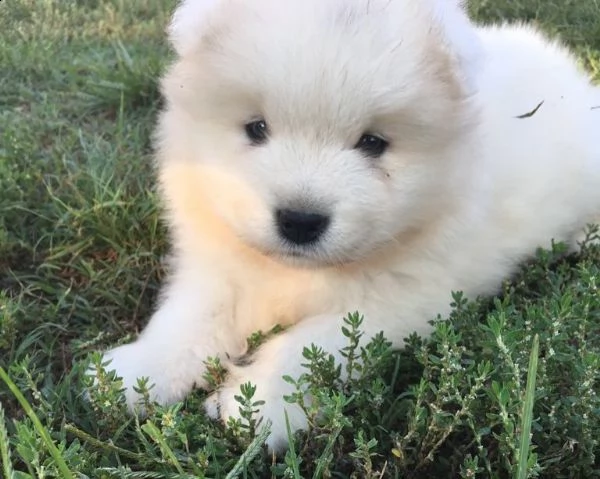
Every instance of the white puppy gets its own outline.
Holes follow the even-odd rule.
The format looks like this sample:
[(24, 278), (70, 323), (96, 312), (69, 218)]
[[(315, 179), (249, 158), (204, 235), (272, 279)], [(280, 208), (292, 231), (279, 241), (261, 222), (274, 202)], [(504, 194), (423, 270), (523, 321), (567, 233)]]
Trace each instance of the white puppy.
[(184, 0), (176, 11), (169, 34), (178, 56), (161, 83), (166, 102), (157, 131), (157, 152), (160, 182), (174, 247), (171, 279), (165, 287), (157, 311), (137, 341), (106, 353), (124, 383), (130, 407), (138, 400), (132, 388), (138, 377), (149, 376), (154, 398), (163, 403), (180, 400), (195, 387), (204, 387), (205, 358), (235, 359), (245, 354), (247, 336), (258, 330), (266, 331), (277, 324), (292, 326), (259, 349), (249, 366), (231, 366), (228, 380), (208, 401), (223, 419), (240, 414), (234, 396), (248, 380), (257, 386), (256, 398), (267, 401), (260, 414), (274, 422), (268, 445), (277, 449), (286, 443), (284, 406), (295, 429), (305, 427), (305, 417), (281, 398), (291, 390), (281, 376), (302, 374), (301, 348), (314, 343), (333, 353), (346, 344), (340, 330), (342, 317), (355, 310), (364, 314), (365, 341), (382, 330), (398, 347), (410, 332), (429, 333), (429, 320), (448, 313), (452, 290), (463, 290), (468, 297), (494, 293), (518, 264), (553, 239), (574, 244), (581, 230), (600, 214), (600, 108), (600, 95), (566, 50), (525, 26), (474, 27), (455, 0)]

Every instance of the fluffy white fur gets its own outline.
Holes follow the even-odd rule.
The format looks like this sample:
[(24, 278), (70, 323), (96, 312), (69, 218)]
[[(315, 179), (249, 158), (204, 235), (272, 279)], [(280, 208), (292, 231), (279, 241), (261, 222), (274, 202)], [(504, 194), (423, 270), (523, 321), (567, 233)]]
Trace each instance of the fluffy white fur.
[[(256, 398), (267, 401), (260, 414), (274, 422), (268, 444), (276, 450), (287, 443), (283, 410), (287, 408), (293, 429), (306, 426), (301, 412), (281, 399), (290, 390), (282, 375), (301, 375), (301, 349), (312, 342), (333, 353), (345, 344), (340, 328), (343, 315), (357, 310), (365, 315), (365, 340), (382, 330), (398, 347), (411, 332), (428, 334), (432, 317), (449, 312), (450, 292), (460, 290), (470, 297), (494, 293), (517, 265), (553, 239), (574, 244), (583, 227), (600, 215), (600, 109), (600, 95), (564, 48), (525, 26), (475, 27), (454, 0), (184, 0), (176, 12), (169, 33), (178, 56), (161, 83), (167, 103), (157, 130), (157, 152), (160, 181), (174, 247), (171, 278), (165, 286), (158, 309), (137, 341), (106, 353), (127, 388), (127, 399), (132, 408), (138, 397), (131, 387), (139, 376), (150, 377), (155, 398), (164, 404), (182, 399), (195, 386), (203, 388), (204, 359), (216, 355), (229, 365), (229, 379), (207, 402), (209, 412), (224, 419), (240, 414), (234, 396), (247, 380), (257, 385)], [(289, 246), (278, 237), (273, 212), (282, 207), (326, 211), (332, 222), (320, 241), (307, 248)], [(292, 327), (265, 344), (245, 367), (229, 363), (245, 354), (247, 337), (256, 330), (267, 331), (277, 323)], [(365, 131), (383, 135), (391, 145), (379, 160), (366, 157), (353, 147)], [(255, 146), (245, 136), (244, 124), (261, 116), (270, 129), (268, 142)], [(534, 115), (518, 118), (543, 102)]]

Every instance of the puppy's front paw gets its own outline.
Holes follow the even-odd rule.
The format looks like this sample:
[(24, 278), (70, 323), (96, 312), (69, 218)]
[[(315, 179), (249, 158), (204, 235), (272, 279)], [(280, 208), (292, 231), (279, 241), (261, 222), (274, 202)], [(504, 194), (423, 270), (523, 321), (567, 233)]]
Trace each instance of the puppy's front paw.
[[(194, 387), (194, 379), (181, 367), (175, 361), (171, 361), (165, 356), (164, 352), (151, 350), (142, 343), (138, 342), (118, 347), (103, 354), (103, 363), (110, 362), (105, 366), (106, 371), (115, 371), (118, 378), (121, 378), (127, 405), (131, 411), (138, 409), (141, 395), (133, 389), (138, 383), (138, 379), (148, 378), (148, 384), (150, 400), (165, 406), (181, 400)], [(95, 376), (96, 372), (92, 366), (88, 374)]]
[(259, 364), (254, 364), (249, 366), (230, 369), (230, 376), (220, 389), (211, 395), (205, 402), (205, 408), (209, 416), (227, 423), (230, 418), (243, 420), (241, 414), (241, 405), (234, 396), (241, 396), (241, 387), (248, 382), (257, 388), (251, 402), (264, 401), (262, 405), (257, 407), (258, 411), (256, 418), (262, 418), (262, 424), (271, 421), (271, 432), (266, 441), (269, 450), (279, 452), (287, 448), (289, 441), (285, 413), (287, 412), (291, 433), (306, 429), (308, 423), (305, 415), (298, 405), (289, 403), (284, 399), (284, 395), (289, 395), (293, 392), (293, 388), (283, 380), (281, 376), (274, 373), (272, 369), (263, 367)]

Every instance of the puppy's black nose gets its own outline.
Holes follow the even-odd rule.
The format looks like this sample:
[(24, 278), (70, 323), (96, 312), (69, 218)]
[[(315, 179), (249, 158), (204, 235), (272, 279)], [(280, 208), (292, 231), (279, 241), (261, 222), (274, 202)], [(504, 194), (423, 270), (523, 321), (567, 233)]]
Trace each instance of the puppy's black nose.
[(279, 233), (282, 237), (291, 242), (298, 245), (305, 245), (316, 241), (324, 232), (327, 228), (330, 222), (330, 217), (317, 213), (305, 212), (286, 209), (280, 209), (276, 211), (276, 221)]

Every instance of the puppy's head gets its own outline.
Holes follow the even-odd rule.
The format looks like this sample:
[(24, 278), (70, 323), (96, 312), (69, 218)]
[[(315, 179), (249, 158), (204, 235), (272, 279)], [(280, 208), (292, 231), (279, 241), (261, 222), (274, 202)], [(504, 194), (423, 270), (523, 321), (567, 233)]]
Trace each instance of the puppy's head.
[[(475, 84), (478, 57), (476, 36), (456, 0), (184, 0), (176, 12), (169, 33), (178, 58), (162, 82), (168, 108), (163, 113), (158, 137), (162, 168), (168, 169), (173, 162), (186, 163), (197, 201), (209, 206), (245, 243), (269, 255), (316, 265), (351, 262), (422, 227), (447, 206), (449, 191), (455, 186), (465, 136), (474, 113), (468, 100)], [(179, 194), (167, 185), (167, 195)]]

